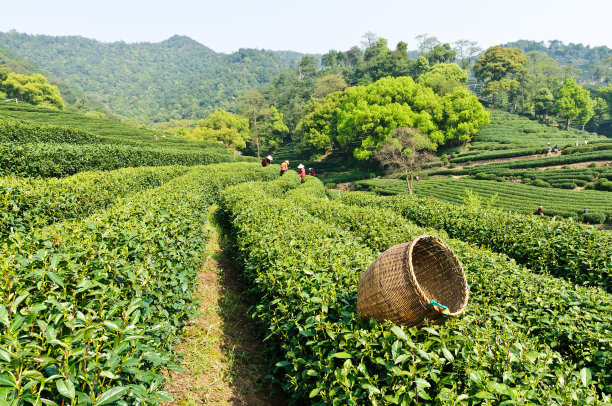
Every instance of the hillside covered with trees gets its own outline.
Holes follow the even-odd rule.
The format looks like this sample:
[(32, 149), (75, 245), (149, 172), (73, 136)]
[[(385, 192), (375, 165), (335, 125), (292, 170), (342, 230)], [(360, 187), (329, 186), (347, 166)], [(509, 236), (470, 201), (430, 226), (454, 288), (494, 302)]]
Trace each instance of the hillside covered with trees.
[(608, 81), (612, 80), (612, 50), (606, 46), (602, 46), (592, 47), (574, 43), (564, 44), (562, 41), (554, 40), (547, 43), (540, 41), (519, 40), (511, 43), (503, 44), (504, 47), (521, 49), (526, 53), (535, 52), (544, 53), (555, 60), (561, 66), (565, 65), (579, 75), (583, 79), (595, 82)]
[(274, 52), (249, 49), (242, 49), (232, 54), (220, 54), (187, 37), (175, 36), (159, 43), (146, 43), (128, 44), (123, 42), (107, 43), (75, 36), (58, 37), (42, 35), (30, 35), (14, 32), (0, 33), (0, 46), (44, 68), (72, 87), (82, 92), (94, 101), (105, 105), (114, 113), (148, 123), (186, 118), (193, 119), (203, 118), (217, 108), (226, 108), (244, 91), (268, 82), (277, 74), (303, 55), (291, 52)]

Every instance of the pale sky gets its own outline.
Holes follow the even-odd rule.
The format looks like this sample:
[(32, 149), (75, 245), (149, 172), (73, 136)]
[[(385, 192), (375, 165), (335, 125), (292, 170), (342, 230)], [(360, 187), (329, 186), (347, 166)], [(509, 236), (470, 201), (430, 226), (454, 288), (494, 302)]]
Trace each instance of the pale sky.
[(14, 30), (30, 34), (65, 35), (77, 35), (106, 42), (159, 42), (176, 34), (188, 36), (218, 52), (230, 53), (240, 48), (291, 50), (306, 53), (324, 53), (331, 49), (346, 50), (355, 45), (360, 45), (364, 33), (369, 31), (388, 39), (390, 48), (394, 48), (398, 41), (406, 41), (409, 49), (417, 49), (416, 36), (422, 34), (436, 36), (441, 42), (452, 42), (462, 38), (477, 41), (482, 48), (497, 44), (523, 39), (546, 41), (554, 39), (594, 46), (605, 45), (612, 48), (612, 0), (465, 0), (461, 1), (447, 0), (304, 0), (300, 1), (280, 0), (102, 0), (0, 0), (0, 31)]

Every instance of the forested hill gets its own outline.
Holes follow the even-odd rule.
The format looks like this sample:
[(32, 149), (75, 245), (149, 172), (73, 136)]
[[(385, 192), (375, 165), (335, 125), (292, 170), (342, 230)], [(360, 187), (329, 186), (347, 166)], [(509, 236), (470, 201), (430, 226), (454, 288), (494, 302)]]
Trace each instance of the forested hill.
[(585, 80), (596, 82), (612, 78), (612, 50), (606, 46), (591, 47), (587, 45), (572, 43), (566, 44), (558, 40), (549, 41), (548, 43), (528, 40), (520, 40), (501, 45), (505, 47), (522, 49), (526, 53), (534, 51), (545, 53), (556, 61), (560, 65), (569, 65), (575, 67), (579, 76)]
[(237, 96), (247, 90), (268, 82), (277, 74), (303, 55), (296, 53), (275, 53), (270, 51), (243, 49), (231, 54), (217, 53), (209, 48), (185, 36), (174, 36), (159, 43), (142, 43), (128, 44), (123, 42), (105, 43), (77, 36), (63, 36), (29, 35), (14, 32), (0, 33), (0, 46), (50, 72), (73, 88), (81, 91), (91, 99), (107, 106), (112, 112), (148, 123), (184, 118), (195, 119), (203, 118), (216, 108), (227, 108)]
[(68, 85), (49, 72), (42, 69), (37, 65), (26, 59), (19, 57), (15, 53), (0, 46), (0, 70), (4, 68), (8, 68), (8, 70), (17, 73), (27, 75), (31, 75), (35, 73), (41, 73), (48, 81), (51, 84), (59, 87), (64, 101), (71, 104), (76, 102), (78, 96), (75, 93)]

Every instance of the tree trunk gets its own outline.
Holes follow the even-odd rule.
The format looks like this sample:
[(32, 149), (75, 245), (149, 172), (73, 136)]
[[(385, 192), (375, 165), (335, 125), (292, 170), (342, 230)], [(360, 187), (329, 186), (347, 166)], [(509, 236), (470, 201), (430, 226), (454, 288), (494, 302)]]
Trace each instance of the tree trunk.
[(261, 159), (260, 152), (260, 147), (258, 135), (257, 130), (257, 122), (256, 118), (257, 116), (255, 112), (254, 115), (254, 122), (255, 138), (257, 151), (257, 155), (258, 159)]
[(566, 130), (569, 131), (570, 127), (571, 119), (568, 118), (566, 124)]
[(413, 193), (413, 175), (411, 172), (409, 178), (407, 173), (406, 176), (406, 180), (409, 191), (409, 195), (412, 195)]
[(582, 126), (582, 131), (584, 131), (586, 123), (585, 122)]

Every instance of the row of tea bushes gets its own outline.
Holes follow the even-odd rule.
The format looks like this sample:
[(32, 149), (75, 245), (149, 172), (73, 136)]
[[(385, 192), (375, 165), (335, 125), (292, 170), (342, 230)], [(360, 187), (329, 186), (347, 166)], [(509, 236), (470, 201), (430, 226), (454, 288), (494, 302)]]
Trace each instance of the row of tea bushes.
[(186, 172), (188, 167), (173, 166), (169, 167), (155, 167), (127, 168), (105, 172), (85, 172), (65, 178), (26, 178), (6, 177), (0, 178), (0, 243), (5, 240), (12, 231), (22, 233), (34, 227), (38, 227), (67, 219), (87, 216), (97, 210), (104, 209), (113, 203), (120, 197), (143, 190), (159, 186), (165, 182)]
[[(536, 169), (511, 169), (496, 164), (492, 165), (482, 165), (466, 168), (458, 171), (454, 170), (443, 170), (433, 173), (436, 175), (450, 175), (448, 174), (472, 176), (477, 179), (494, 180), (501, 182), (509, 180), (520, 180), (524, 183), (529, 183), (534, 184), (539, 183), (546, 187), (560, 187), (561, 184), (570, 182), (574, 183), (578, 186), (584, 186), (598, 178), (605, 178), (612, 179), (612, 167), (608, 166), (603, 166), (575, 169), (566, 168), (564, 169), (548, 169), (544, 170)], [(538, 180), (543, 182), (533, 182)]]
[(493, 151), (485, 150), (483, 151), (479, 150), (469, 151), (449, 160), (452, 163), (458, 163), (487, 160), (492, 160), (515, 157), (539, 154), (546, 154), (548, 148), (544, 147), (540, 147), (538, 148), (532, 148), (524, 149), (526, 148), (503, 150), (491, 150)]
[(380, 198), (370, 195), (369, 199), (361, 193), (343, 194), (343, 201), (349, 204), (390, 208), (419, 225), (445, 230), (451, 237), (489, 247), (494, 251), (505, 254), (534, 271), (567, 278), (583, 285), (598, 286), (608, 291), (612, 291), (612, 236), (593, 227), (583, 225), (570, 220), (559, 219), (551, 220), (511, 213), (492, 208), (472, 207), (468, 205), (459, 205), (407, 195), (400, 195)]
[(163, 391), (164, 371), (176, 368), (172, 347), (178, 330), (195, 310), (193, 292), (207, 236), (208, 207), (224, 187), (249, 180), (268, 180), (278, 177), (277, 168), (263, 168), (256, 164), (222, 164), (193, 168), (159, 187), (132, 194), (116, 202), (111, 208), (82, 219), (60, 222), (25, 235), (14, 246), (0, 248), (3, 283), (0, 288), (0, 400), (9, 404), (81, 405), (128, 404), (155, 404), (172, 398)]
[[(598, 386), (605, 377), (599, 372), (573, 364), (527, 329), (507, 316), (508, 311), (522, 311), (511, 304), (498, 306), (490, 303), (471, 307), (463, 317), (452, 319), (442, 326), (406, 329), (390, 324), (361, 319), (356, 313), (357, 278), (376, 257), (379, 245), (372, 249), (363, 245), (363, 228), (345, 232), (333, 224), (332, 218), (355, 215), (355, 208), (323, 215), (327, 204), (338, 204), (317, 197), (312, 204), (304, 203), (308, 198), (293, 189), (283, 195), (282, 191), (296, 185), (294, 174), (287, 174), (281, 180), (283, 188), (272, 184), (250, 183), (227, 189), (221, 205), (229, 220), (247, 281), (261, 300), (251, 311), (267, 330), (266, 342), (275, 362), (273, 375), (296, 400), (319, 405), (372, 404), (458, 404), (462, 402), (506, 404), (584, 404), (610, 399)], [(386, 211), (376, 215), (376, 210), (362, 210), (351, 224), (367, 223), (374, 219), (380, 220), (380, 240), (365, 238), (378, 244), (386, 237)], [(499, 261), (499, 270), (508, 262), (502, 257), (483, 253), (481, 267), (488, 265), (486, 261)], [(303, 185), (309, 195), (324, 196), (324, 191), (309, 180)], [(419, 228), (406, 224), (405, 233), (420, 232)]]
[(479, 172), (486, 172), (497, 171), (501, 169), (519, 169), (540, 168), (561, 165), (566, 165), (583, 162), (598, 161), (607, 161), (612, 160), (612, 150), (602, 150), (568, 155), (562, 155), (549, 157), (526, 159), (500, 163), (494, 163), (486, 165), (475, 165), (470, 167), (466, 167), (462, 169), (443, 169), (432, 172), (431, 175), (468, 175), (475, 174)]
[[(579, 369), (587, 368), (598, 376), (599, 388), (605, 393), (612, 393), (612, 342), (608, 339), (612, 334), (612, 296), (596, 288), (578, 287), (564, 280), (545, 275), (536, 275), (517, 265), (506, 256), (479, 249), (459, 240), (449, 240), (445, 234), (416, 226), (392, 211), (377, 208), (367, 196), (365, 207), (343, 205), (339, 202), (328, 202), (298, 189), (285, 195), (285, 199), (293, 197), (294, 203), (329, 224), (336, 224), (343, 229), (349, 230), (360, 240), (375, 250), (380, 251), (412, 239), (421, 234), (434, 234), (447, 241), (465, 267), (471, 291), (471, 306), (484, 306), (483, 313), (488, 308), (505, 309), (505, 319), (525, 327), (524, 333), (532, 339), (537, 339), (559, 352)], [(517, 291), (516, 286), (524, 287)]]
[(21, 176), (60, 177), (72, 175), (82, 171), (103, 170), (112, 170), (127, 167), (180, 165), (188, 166), (205, 165), (224, 162), (237, 161), (254, 162), (256, 158), (239, 156), (234, 158), (231, 154), (216, 151), (198, 150), (189, 151), (185, 150), (166, 149), (107, 144), (86, 145), (36, 143), (24, 144), (2, 143), (0, 147), (0, 176), (13, 175)]
[(0, 117), (0, 143), (60, 143), (83, 144), (92, 144), (104, 142), (103, 139), (83, 130), (65, 126), (60, 126), (37, 124), (14, 120)]
[[(447, 178), (429, 178), (413, 183), (413, 191), (418, 196), (430, 198), (461, 205), (475, 197), (488, 202), (490, 206), (500, 209), (525, 214), (535, 214), (539, 205), (544, 205), (544, 216), (570, 218), (590, 224), (598, 224), (603, 223), (612, 224), (612, 200), (607, 192), (596, 190), (587, 190), (577, 191), (552, 188), (543, 188), (534, 186), (538, 179), (530, 185), (511, 182), (494, 182), (463, 178), (459, 179)], [(381, 195), (387, 195), (408, 194), (408, 189), (404, 180), (383, 178), (358, 181), (354, 183), (355, 190), (362, 191), (371, 191)], [(601, 180), (597, 183), (606, 185), (605, 181)], [(586, 207), (590, 213), (585, 213)]]
[[(161, 132), (144, 127), (136, 127), (103, 117), (95, 117), (88, 113), (84, 114), (65, 110), (57, 110), (21, 104), (0, 103), (0, 120), (4, 119), (17, 121), (25, 125), (38, 126), (52, 125), (58, 127), (68, 127), (91, 134), (104, 140), (105, 143), (134, 145), (133, 146), (191, 150), (205, 148), (222, 152), (226, 151), (225, 145), (218, 142), (205, 142), (189, 140), (183, 137), (167, 135)], [(154, 136), (158, 136), (158, 141), (154, 140)]]

